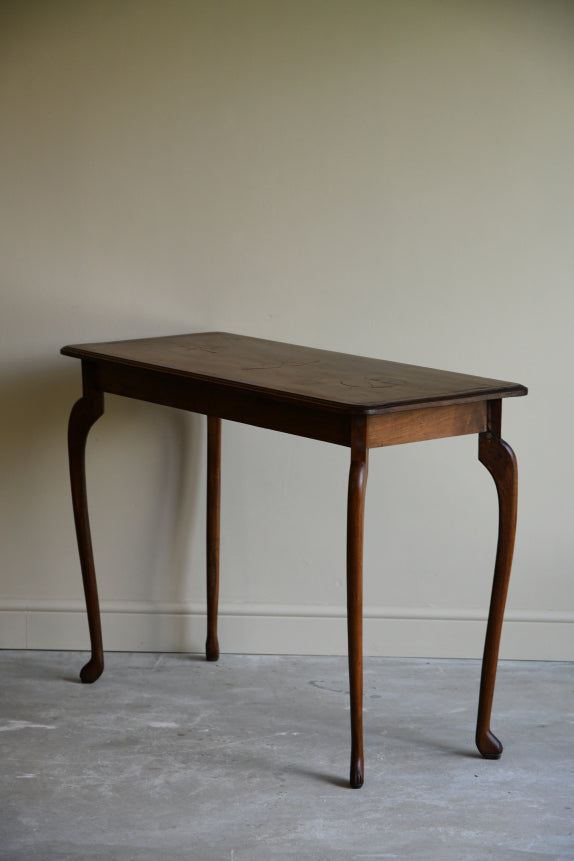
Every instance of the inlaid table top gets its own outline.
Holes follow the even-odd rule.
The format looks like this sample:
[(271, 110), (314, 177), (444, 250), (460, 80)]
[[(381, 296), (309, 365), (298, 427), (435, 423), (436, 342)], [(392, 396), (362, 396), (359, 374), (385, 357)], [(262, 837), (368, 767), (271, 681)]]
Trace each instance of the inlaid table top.
[(397, 411), (427, 405), (439, 406), (528, 394), (521, 384), (390, 361), (369, 358), (228, 333), (208, 332), (202, 333), (67, 346), (61, 350), (66, 355), (86, 360), (95, 360), (161, 371), (195, 380), (203, 380), (238, 389), (356, 414), (372, 414)]

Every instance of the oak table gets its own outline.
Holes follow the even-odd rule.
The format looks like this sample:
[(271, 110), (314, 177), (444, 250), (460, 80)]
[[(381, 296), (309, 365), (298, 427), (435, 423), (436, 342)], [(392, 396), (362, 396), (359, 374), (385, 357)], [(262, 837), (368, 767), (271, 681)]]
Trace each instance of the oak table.
[(81, 681), (91, 684), (101, 675), (104, 666), (100, 616), (87, 506), (84, 451), (89, 429), (104, 412), (103, 393), (112, 393), (207, 415), (207, 661), (219, 658), (217, 620), (219, 565), (221, 419), (226, 419), (345, 446), (350, 449), (347, 520), (347, 611), (351, 725), (351, 787), (361, 787), (364, 773), (362, 721), (362, 572), (364, 508), (369, 448), (475, 433), (479, 435), (478, 457), (494, 478), (499, 499), (499, 531), (493, 584), (482, 668), (475, 744), (484, 758), (497, 759), (502, 753), (502, 744), (489, 729), (501, 631), (514, 545), (517, 498), (517, 467), (513, 451), (501, 437), (501, 398), (528, 394), (524, 385), (225, 333), (211, 332), (64, 347), (61, 352), (82, 361), (83, 395), (71, 410), (68, 438), (73, 507), (87, 609), (92, 657), (81, 671)]

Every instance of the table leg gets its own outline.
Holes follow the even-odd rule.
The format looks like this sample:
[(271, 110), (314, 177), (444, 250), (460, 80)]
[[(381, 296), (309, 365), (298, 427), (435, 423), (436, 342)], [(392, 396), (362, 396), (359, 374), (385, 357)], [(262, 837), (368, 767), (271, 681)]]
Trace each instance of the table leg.
[(490, 430), (479, 435), (479, 460), (491, 473), (497, 488), (499, 504), (499, 520), (498, 541), (491, 600), (486, 635), (482, 668), (476, 735), (476, 744), (483, 757), (496, 760), (501, 756), (503, 748), (501, 743), (491, 731), (490, 722), (502, 625), (511, 569), (515, 535), (517, 507), (517, 465), (513, 450), (498, 434)]
[(208, 416), (207, 475), (207, 523), (206, 534), (207, 582), (207, 626), (206, 657), (207, 661), (216, 661), (219, 657), (219, 647), (217, 633), (217, 626), (219, 583), (220, 509), (221, 446), (221, 419), (216, 417)]
[(85, 469), (85, 444), (90, 428), (103, 413), (103, 393), (89, 388), (85, 383), (83, 397), (75, 403), (70, 414), (68, 430), (68, 449), (72, 497), (75, 525), (87, 611), (91, 648), (91, 658), (80, 672), (81, 682), (91, 683), (97, 680), (103, 671), (104, 665), (100, 614), (90, 529), (87, 503)]
[(363, 652), (362, 645), (363, 601), (362, 590), (364, 504), (368, 469), (368, 451), (353, 448), (349, 475), (347, 525), (347, 611), (351, 725), (352, 744), (351, 749), (350, 784), (352, 788), (358, 788), (362, 786), (364, 778), (363, 736), (362, 719), (363, 684)]

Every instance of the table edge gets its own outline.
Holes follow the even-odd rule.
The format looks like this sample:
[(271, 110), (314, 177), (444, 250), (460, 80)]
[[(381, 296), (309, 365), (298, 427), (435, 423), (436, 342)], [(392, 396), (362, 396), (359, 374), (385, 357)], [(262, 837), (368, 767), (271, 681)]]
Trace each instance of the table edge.
[(114, 357), (91, 350), (84, 350), (81, 346), (67, 345), (61, 348), (60, 353), (65, 356), (79, 359), (83, 362), (133, 367), (156, 373), (176, 376), (199, 381), (223, 388), (227, 388), (259, 394), (273, 400), (280, 400), (287, 403), (307, 404), (328, 411), (357, 416), (377, 415), (405, 410), (461, 404), (511, 397), (520, 397), (528, 394), (528, 389), (520, 383), (508, 383), (497, 387), (456, 395), (415, 398), (397, 401), (389, 401), (382, 404), (351, 404), (294, 393), (287, 392), (277, 389), (171, 368), (164, 367), (123, 357)]

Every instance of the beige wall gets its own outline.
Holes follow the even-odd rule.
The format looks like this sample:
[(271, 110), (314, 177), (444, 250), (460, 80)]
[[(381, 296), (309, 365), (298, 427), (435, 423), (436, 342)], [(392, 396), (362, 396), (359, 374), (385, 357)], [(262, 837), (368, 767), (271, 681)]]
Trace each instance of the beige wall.
[[(505, 657), (574, 658), (572, 367), (574, 184), (574, 4), (550, 0), (287, 2), (165, 2), (141, 0), (3, 4), (0, 31), (0, 325), (1, 353), (0, 646), (84, 649), (87, 635), (68, 488), (65, 436), (68, 411), (80, 390), (79, 363), (57, 354), (64, 343), (219, 329), (523, 382), (532, 394), (505, 403), (503, 429), (519, 458), (521, 477), (518, 539), (503, 648)], [(223, 443), (222, 648), (227, 651), (342, 652), (345, 648), (344, 533), (348, 453), (345, 449), (226, 423)], [(203, 418), (111, 397), (89, 440), (87, 475), (107, 648), (200, 650), (204, 639), (204, 554), (205, 426)], [(365, 557), (366, 651), (372, 654), (476, 656), (481, 649), (496, 539), (495, 485), (476, 459), (476, 439), (469, 436), (372, 452), (367, 503)]]

